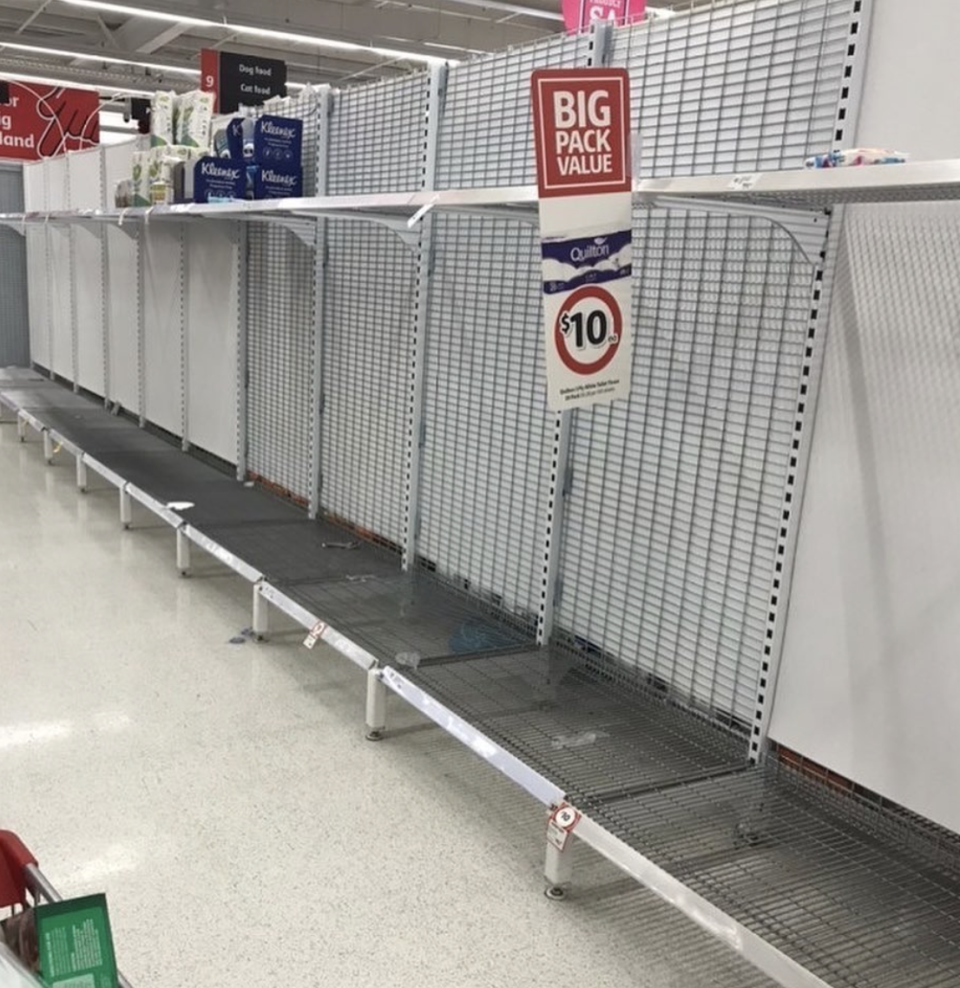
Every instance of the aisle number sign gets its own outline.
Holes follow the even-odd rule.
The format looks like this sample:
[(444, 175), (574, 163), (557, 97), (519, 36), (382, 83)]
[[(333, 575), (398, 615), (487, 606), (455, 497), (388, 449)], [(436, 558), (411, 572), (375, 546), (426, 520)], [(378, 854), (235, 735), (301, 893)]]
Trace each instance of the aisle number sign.
[(629, 79), (625, 69), (584, 69), (576, 70), (536, 70), (531, 77), (539, 194), (548, 405), (556, 411), (611, 401), (629, 394), (632, 351), (631, 321), (632, 231), (629, 102)]

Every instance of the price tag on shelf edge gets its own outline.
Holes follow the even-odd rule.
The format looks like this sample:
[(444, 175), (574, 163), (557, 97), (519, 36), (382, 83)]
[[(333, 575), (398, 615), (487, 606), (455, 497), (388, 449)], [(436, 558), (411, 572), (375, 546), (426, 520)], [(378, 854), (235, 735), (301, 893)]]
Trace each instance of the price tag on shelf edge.
[(305, 648), (313, 649), (317, 643), (323, 636), (326, 631), (328, 626), (325, 622), (318, 621), (311, 629), (304, 641)]
[(564, 850), (573, 832), (581, 818), (581, 813), (569, 804), (561, 803), (548, 818), (547, 833), (547, 839), (549, 843), (560, 851)]

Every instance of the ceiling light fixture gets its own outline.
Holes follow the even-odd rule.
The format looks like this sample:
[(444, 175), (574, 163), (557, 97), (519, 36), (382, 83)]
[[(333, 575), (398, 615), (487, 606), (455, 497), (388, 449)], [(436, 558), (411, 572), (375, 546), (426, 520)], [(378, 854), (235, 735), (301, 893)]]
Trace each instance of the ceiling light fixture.
[(62, 3), (81, 8), (119, 14), (224, 31), (243, 37), (263, 38), (267, 40), (305, 45), (317, 48), (378, 55), (386, 58), (419, 62), (427, 64), (439, 64), (449, 60), (435, 56), (394, 49), (290, 32), (239, 24), (225, 19), (217, 20), (199, 18), (99, 0), (61, 0)]
[[(139, 67), (195, 78), (199, 77), (200, 71), (193, 68), (113, 57), (106, 53), (102, 56), (97, 54), (2, 41), (0, 45), (0, 51), (7, 49), (94, 62)], [(153, 95), (153, 91), (128, 90), (121, 87), (89, 82), (82, 80), (75, 80), (69, 83), (63, 82), (64, 85), (84, 87), (105, 91)], [(289, 90), (301, 91), (312, 84), (289, 80), (286, 84)], [(30, 76), (35, 81), (41, 77)], [(63, 66), (59, 68), (67, 69), (71, 67)]]
[(14, 83), (33, 83), (67, 88), (92, 90), (104, 94), (134, 96), (148, 98), (154, 96), (154, 91), (150, 91), (108, 84), (89, 83), (75, 80), (67, 80), (32, 74), (22, 74), (15, 70), (11, 72), (3, 72), (0, 76), (7, 81)]
[(171, 23), (184, 24), (207, 27), (217, 23), (203, 18), (197, 18), (151, 9), (109, 2), (99, 2), (99, 0), (62, 0), (70, 5), (83, 8), (127, 15), (133, 17), (139, 17)]
[(100, 53), (80, 52), (42, 46), (0, 41), (0, 50), (7, 49), (26, 52), (44, 54), (84, 61), (146, 68), (152, 70), (194, 77), (200, 76), (199, 69), (151, 62), (127, 59), (122, 57), (113, 56), (107, 51)]

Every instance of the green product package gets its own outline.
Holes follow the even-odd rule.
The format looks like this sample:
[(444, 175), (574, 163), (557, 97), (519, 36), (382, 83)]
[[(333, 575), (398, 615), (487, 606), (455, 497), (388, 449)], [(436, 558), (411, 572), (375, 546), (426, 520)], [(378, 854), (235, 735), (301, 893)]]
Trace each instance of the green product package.
[(44, 984), (52, 988), (117, 988), (118, 976), (105, 894), (97, 894), (61, 902), (38, 905), (35, 910), (40, 962), (40, 975)]

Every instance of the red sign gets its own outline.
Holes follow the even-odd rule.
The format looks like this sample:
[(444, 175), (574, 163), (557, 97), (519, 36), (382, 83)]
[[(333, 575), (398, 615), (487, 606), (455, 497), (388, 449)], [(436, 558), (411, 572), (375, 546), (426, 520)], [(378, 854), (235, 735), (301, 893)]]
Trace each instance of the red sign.
[(99, 121), (100, 99), (95, 91), (70, 89), (43, 84), (11, 81), (9, 87), (9, 102), (0, 106), (0, 158), (31, 160), (52, 157), (71, 151), (92, 148), (100, 143)]
[(220, 51), (209, 49), (202, 49), (200, 53), (200, 64), (201, 76), (200, 89), (205, 92), (212, 92), (215, 96), (214, 112), (219, 112), (220, 66)]
[(565, 26), (568, 31), (575, 32), (587, 29), (593, 24), (602, 21), (611, 21), (617, 24), (632, 23), (642, 20), (646, 10), (646, 0), (562, 0), (562, 10)]
[(576, 69), (572, 70), (537, 70), (532, 73), (532, 91), (539, 194), (541, 198), (631, 191), (629, 127), (629, 83), (627, 71), (623, 69)]

